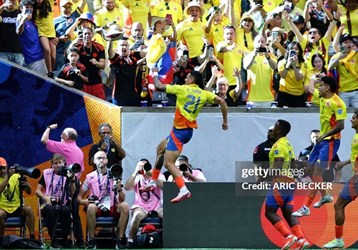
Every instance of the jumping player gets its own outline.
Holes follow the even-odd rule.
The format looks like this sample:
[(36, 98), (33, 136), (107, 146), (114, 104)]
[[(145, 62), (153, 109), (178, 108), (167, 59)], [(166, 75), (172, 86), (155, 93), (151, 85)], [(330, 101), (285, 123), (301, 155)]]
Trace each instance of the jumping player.
[(164, 161), (164, 165), (173, 177), (176, 184), (180, 190), (178, 196), (171, 200), (172, 204), (191, 197), (191, 193), (187, 188), (179, 169), (175, 166), (175, 162), (182, 150), (184, 144), (190, 141), (193, 133), (193, 129), (198, 127), (197, 124), (196, 119), (201, 109), (206, 103), (213, 104), (215, 103), (220, 105), (223, 119), (222, 127), (223, 131), (228, 129), (227, 116), (227, 108), (225, 100), (208, 91), (203, 90), (204, 88), (202, 74), (196, 71), (193, 71), (187, 75), (184, 85), (166, 85), (162, 84), (158, 77), (157, 69), (155, 68), (153, 71), (154, 84), (157, 90), (170, 94), (174, 94), (177, 98), (173, 129), (168, 137), (160, 142), (157, 148), (157, 156), (155, 165), (155, 169), (152, 170), (152, 177), (153, 181), (143, 188), (143, 190), (149, 190), (155, 187), (155, 181), (157, 180)]

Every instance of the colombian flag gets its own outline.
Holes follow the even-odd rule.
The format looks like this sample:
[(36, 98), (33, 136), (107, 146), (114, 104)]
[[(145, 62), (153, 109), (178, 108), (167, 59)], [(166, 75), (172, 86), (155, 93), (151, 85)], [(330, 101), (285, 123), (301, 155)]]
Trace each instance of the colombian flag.
[[(167, 45), (163, 38), (160, 34), (157, 34), (152, 36), (149, 42), (148, 48), (148, 52), (146, 56), (149, 69), (158, 68), (158, 74), (159, 78), (163, 84), (171, 84), (173, 80), (173, 76), (174, 72), (173, 69), (172, 64), (175, 59), (176, 55), (176, 41), (171, 42)], [(150, 83), (154, 82), (150, 74), (148, 77), (148, 82)]]

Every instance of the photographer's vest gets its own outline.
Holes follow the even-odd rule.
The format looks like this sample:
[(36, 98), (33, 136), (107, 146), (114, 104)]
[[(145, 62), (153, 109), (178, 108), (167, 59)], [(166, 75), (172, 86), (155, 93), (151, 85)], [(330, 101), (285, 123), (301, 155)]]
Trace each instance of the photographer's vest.
[[(57, 175), (53, 169), (49, 169), (45, 169), (43, 174), (44, 178), (46, 191), (45, 192), (46, 195), (52, 197), (57, 197), (62, 198), (62, 193), (63, 193), (66, 180), (67, 179), (63, 176)], [(66, 204), (68, 200), (69, 196), (68, 192), (64, 198), (64, 202), (62, 202), (62, 204)]]
[(135, 193), (135, 199), (134, 204), (132, 207), (132, 209), (136, 207), (140, 207), (148, 212), (152, 210), (157, 210), (161, 205), (161, 197), (162, 195), (161, 190), (158, 186), (152, 191), (141, 191), (140, 188), (147, 185), (151, 180), (151, 178), (146, 178), (142, 175), (138, 175), (136, 176), (134, 189)]
[(99, 171), (93, 171), (86, 176), (86, 180), (85, 180), (88, 184), (90, 192), (90, 196), (94, 195), (98, 197), (100, 201), (106, 196), (110, 195), (110, 206), (113, 207), (114, 205), (114, 192), (112, 191), (113, 185), (113, 179), (108, 178), (107, 174), (103, 175), (99, 173), (97, 172)]

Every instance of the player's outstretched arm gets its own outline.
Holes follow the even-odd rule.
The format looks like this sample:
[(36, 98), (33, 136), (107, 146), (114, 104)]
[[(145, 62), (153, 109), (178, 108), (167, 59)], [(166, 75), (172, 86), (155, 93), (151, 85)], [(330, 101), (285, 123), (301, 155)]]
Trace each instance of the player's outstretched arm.
[(223, 130), (227, 130), (228, 129), (227, 112), (227, 106), (225, 100), (218, 96), (216, 96), (214, 100), (216, 104), (219, 104), (220, 105), (223, 118), (222, 128)]
[(158, 76), (158, 70), (157, 68), (153, 68), (152, 70), (153, 74), (154, 85), (155, 85), (156, 90), (163, 92), (166, 92), (166, 85), (163, 84), (160, 80)]

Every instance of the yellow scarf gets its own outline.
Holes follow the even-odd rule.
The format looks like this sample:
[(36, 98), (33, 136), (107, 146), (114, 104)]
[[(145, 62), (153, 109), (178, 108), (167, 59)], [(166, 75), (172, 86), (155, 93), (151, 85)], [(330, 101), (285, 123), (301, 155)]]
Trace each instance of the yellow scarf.
[[(350, 63), (350, 60), (356, 55), (356, 51), (354, 50), (352, 50), (346, 57), (340, 60), (341, 63), (343, 63), (347, 70), (352, 73), (355, 77), (356, 78), (358, 78), (358, 74), (355, 70), (354, 66)], [(355, 65), (357, 62), (358, 61), (355, 61)]]

